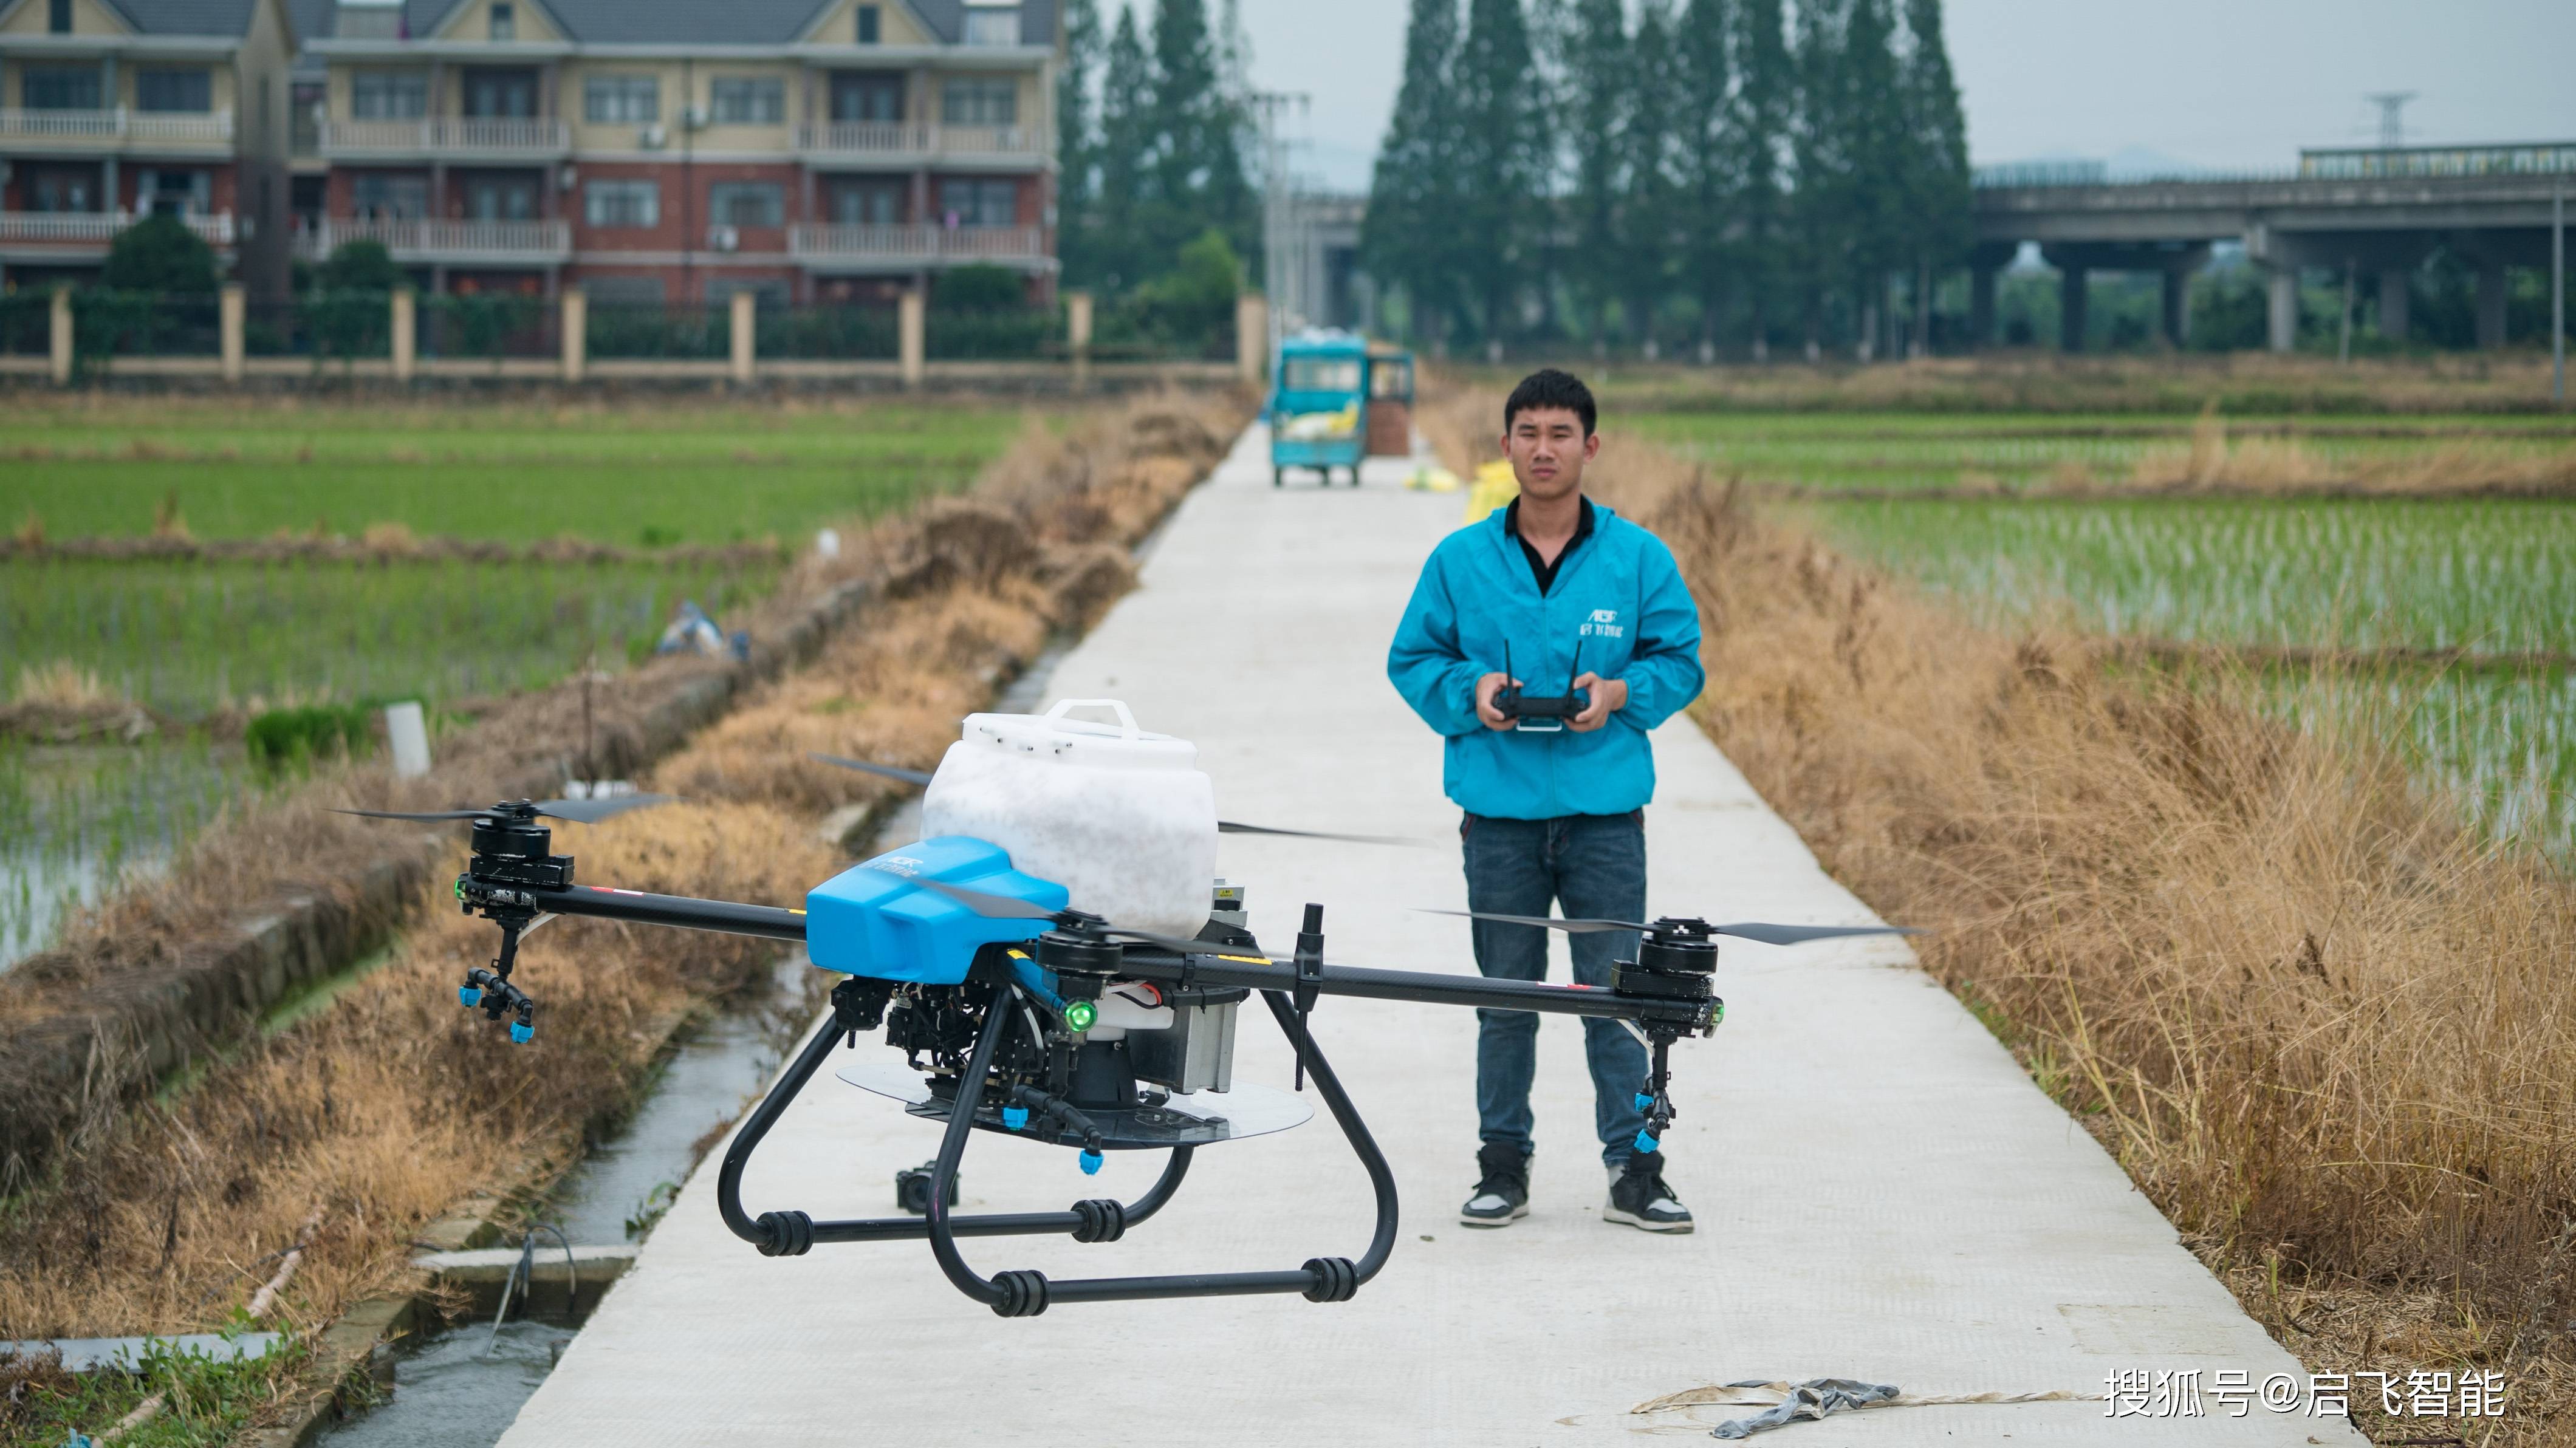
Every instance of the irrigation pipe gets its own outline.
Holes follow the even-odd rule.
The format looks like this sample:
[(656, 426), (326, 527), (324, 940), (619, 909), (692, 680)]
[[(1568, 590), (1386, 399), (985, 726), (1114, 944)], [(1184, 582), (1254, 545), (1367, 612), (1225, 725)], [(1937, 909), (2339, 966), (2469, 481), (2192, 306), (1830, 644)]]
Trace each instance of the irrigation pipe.
[(323, 1209), (317, 1206), (302, 1225), (295, 1245), (285, 1253), (276, 1274), (255, 1293), (246, 1310), (248, 1317), (255, 1321), (264, 1317), (275, 1307), (279, 1295), (292, 1279), (323, 1218)]
[(537, 1236), (541, 1233), (553, 1234), (566, 1253), (568, 1280), (568, 1303), (577, 1303), (578, 1285), (577, 1258), (568, 1238), (559, 1227), (541, 1223), (529, 1228), (523, 1236), (520, 1255), (505, 1278), (504, 1290), (484, 1352), (487, 1356), (495, 1344), (511, 1303), (514, 1287), (524, 1279), (528, 1284), (528, 1293), (533, 1296), (533, 1260)]

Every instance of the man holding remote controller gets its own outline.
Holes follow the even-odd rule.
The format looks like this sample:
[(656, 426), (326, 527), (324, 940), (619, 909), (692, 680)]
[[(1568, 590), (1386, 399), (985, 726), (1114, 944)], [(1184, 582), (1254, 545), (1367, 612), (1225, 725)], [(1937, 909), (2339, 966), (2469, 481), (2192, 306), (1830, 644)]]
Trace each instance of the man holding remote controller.
[[(1643, 811), (1655, 784), (1648, 731), (1695, 698), (1702, 686), (1697, 609), (1665, 544), (1582, 494), (1583, 470), (1599, 451), (1596, 402), (1581, 380), (1551, 368), (1524, 378), (1505, 403), (1503, 444), (1521, 491), (1512, 505), (1445, 538), (1427, 562), (1389, 651), (1388, 676), (1412, 708), (1445, 739), (1444, 790), (1466, 812), (1460, 829), (1471, 910), (1524, 915), (1646, 919)], [(1480, 1010), (1477, 1085), (1480, 1178), (1459, 1217), (1467, 1226), (1500, 1227), (1527, 1214), (1537, 1014)], [(1585, 1042), (1610, 1193), (1604, 1219), (1658, 1232), (1690, 1232), (1693, 1218), (1664, 1179), (1661, 1150), (1640, 1150), (1644, 1118), (1634, 1102), (1649, 1069), (1645, 1047), (1619, 1023), (1585, 1018)], [(1472, 924), (1477, 965), (1489, 978), (1544, 979), (1548, 930), (1481, 921)], [(1612, 960), (1635, 949), (1635, 935), (1605, 932), (1569, 935), (1575, 981), (1606, 989)]]

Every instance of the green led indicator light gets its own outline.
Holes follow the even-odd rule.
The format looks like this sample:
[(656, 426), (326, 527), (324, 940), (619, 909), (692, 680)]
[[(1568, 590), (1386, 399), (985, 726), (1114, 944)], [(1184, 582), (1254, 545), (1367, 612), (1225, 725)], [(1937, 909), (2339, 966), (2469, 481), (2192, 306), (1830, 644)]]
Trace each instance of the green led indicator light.
[(1067, 1004), (1063, 1012), (1063, 1018), (1067, 1027), (1076, 1032), (1086, 1032), (1096, 1020), (1097, 1008), (1091, 1002), (1077, 1000)]
[(455, 897), (461, 901), (465, 899), (465, 877), (461, 876), (455, 881), (454, 888)]

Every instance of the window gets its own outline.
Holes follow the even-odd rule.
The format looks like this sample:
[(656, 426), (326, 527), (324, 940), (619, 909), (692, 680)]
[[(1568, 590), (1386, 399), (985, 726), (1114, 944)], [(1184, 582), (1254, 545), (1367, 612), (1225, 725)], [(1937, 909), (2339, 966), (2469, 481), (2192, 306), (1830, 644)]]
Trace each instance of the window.
[(427, 214), (427, 179), (421, 176), (363, 172), (354, 177), (352, 199), (359, 217), (383, 219), (419, 219)]
[(502, 42), (515, 40), (515, 18), (514, 5), (510, 3), (493, 3), (489, 6), (488, 21), (488, 40)]
[(842, 224), (894, 225), (904, 221), (907, 187), (899, 180), (866, 178), (837, 182), (827, 199), (832, 221)]
[(1008, 179), (959, 179), (943, 180), (940, 190), (940, 207), (943, 224), (958, 227), (1009, 227), (1017, 224), (1017, 183)]
[(659, 183), (652, 180), (594, 180), (585, 184), (585, 218), (588, 225), (600, 227), (651, 227), (659, 224)]
[(464, 188), (467, 215), (470, 219), (488, 221), (514, 221), (535, 219), (538, 211), (537, 182), (523, 177), (478, 176), (468, 180)]
[(783, 188), (776, 182), (715, 183), (710, 189), (709, 210), (711, 224), (740, 227), (775, 227), (783, 225)]
[(415, 119), (426, 115), (427, 83), (424, 73), (410, 71), (359, 71), (352, 77), (351, 114), (356, 119)]
[(968, 9), (965, 14), (964, 43), (970, 46), (1015, 46), (1021, 43), (1022, 35), (1019, 8), (1015, 5), (1003, 7), (983, 6)]
[(1359, 360), (1305, 357), (1288, 359), (1283, 370), (1283, 390), (1294, 392), (1356, 393), (1360, 387), (1361, 367)]
[(211, 205), (211, 175), (204, 170), (148, 168), (140, 168), (137, 177), (138, 210), (147, 215), (189, 216), (207, 214)]
[(782, 124), (784, 119), (783, 82), (775, 78), (726, 78), (712, 81), (713, 121), (718, 124), (771, 125)]
[(137, 109), (145, 112), (206, 113), (211, 111), (211, 73), (205, 70), (164, 70), (147, 69), (136, 72)]
[(856, 42), (865, 45), (880, 44), (881, 34), (881, 11), (878, 5), (859, 5), (855, 9)]
[(585, 119), (592, 123), (651, 123), (659, 120), (658, 80), (654, 75), (594, 75), (585, 80)]
[(943, 89), (942, 120), (949, 125), (1011, 126), (1017, 123), (1018, 82), (1009, 77), (965, 77), (946, 80)]
[(48, 11), (49, 31), (54, 34), (70, 34), (74, 29), (72, 0), (50, 0)]
[(43, 213), (87, 213), (98, 209), (98, 169), (96, 165), (53, 165), (36, 164), (27, 166), (24, 185), (31, 196), (34, 210)]
[(904, 119), (905, 79), (901, 73), (878, 72), (835, 72), (831, 77), (828, 100), (832, 120), (840, 122), (895, 122)]
[(22, 71), (23, 107), (33, 110), (96, 110), (101, 108), (101, 74), (96, 66), (29, 66)]

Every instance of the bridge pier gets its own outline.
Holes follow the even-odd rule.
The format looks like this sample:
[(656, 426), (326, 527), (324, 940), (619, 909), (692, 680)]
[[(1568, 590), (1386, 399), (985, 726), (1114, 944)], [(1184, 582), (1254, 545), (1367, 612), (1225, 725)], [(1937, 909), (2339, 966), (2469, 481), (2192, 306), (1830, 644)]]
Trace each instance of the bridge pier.
[(2292, 263), (2274, 263), (2267, 267), (2267, 341), (2269, 350), (2278, 353), (2292, 352), (2296, 346), (2299, 315), (2298, 303), (2299, 269)]
[(2500, 350), (2506, 342), (2506, 301), (2507, 293), (2505, 265), (2500, 259), (2485, 257), (2479, 259), (2476, 286), (2476, 343), (2481, 350)]
[(2409, 289), (2412, 267), (2386, 266), (2378, 272), (2378, 296), (2377, 325), (2380, 335), (2391, 343), (2402, 344), (2406, 341), (2410, 323), (2409, 308)]
[(2081, 353), (2084, 349), (2089, 294), (2087, 269), (2081, 262), (2060, 262), (2061, 284), (2060, 313), (2060, 351), (2070, 354)]
[(1971, 291), (1968, 345), (1972, 350), (1992, 346), (1996, 335), (1996, 298), (1999, 274), (2019, 253), (2019, 243), (1980, 242), (1972, 250), (1970, 258)]

